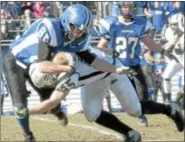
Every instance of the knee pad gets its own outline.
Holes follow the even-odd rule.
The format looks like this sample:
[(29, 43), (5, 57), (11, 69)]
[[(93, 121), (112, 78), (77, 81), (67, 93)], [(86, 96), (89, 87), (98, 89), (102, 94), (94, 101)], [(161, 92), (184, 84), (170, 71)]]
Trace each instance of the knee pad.
[(138, 109), (130, 113), (128, 114), (135, 117), (138, 117), (142, 115), (142, 113), (141, 109)]
[(14, 106), (13, 108), (15, 116), (20, 119), (22, 119), (28, 116), (29, 115), (28, 108), (24, 107), (18, 107)]
[[(17, 68), (16, 60), (13, 54), (12, 53), (8, 53), (5, 57), (4, 59), (4, 63), (3, 66), (4, 64), (5, 76), (9, 75), (8, 74), (8, 72), (11, 76), (11, 73), (12, 71), (13, 73), (15, 69), (16, 72)], [(9, 71), (10, 71), (11, 71), (10, 74)]]
[(101, 111), (100, 111), (99, 115), (97, 112), (87, 111), (84, 110), (84, 114), (86, 118), (89, 122), (95, 122), (100, 115)]
[(141, 116), (142, 112), (141, 105), (138, 101), (138, 104), (137, 105), (133, 105), (131, 109), (130, 107), (129, 115), (136, 117), (137, 117)]

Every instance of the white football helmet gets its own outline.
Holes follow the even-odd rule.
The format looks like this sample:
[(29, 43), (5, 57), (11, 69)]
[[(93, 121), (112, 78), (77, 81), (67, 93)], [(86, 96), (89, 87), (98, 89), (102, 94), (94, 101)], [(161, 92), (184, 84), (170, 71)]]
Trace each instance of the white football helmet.
[(29, 74), (31, 80), (36, 87), (41, 88), (54, 88), (56, 84), (57, 80), (57, 76), (58, 76), (57, 74), (45, 73), (40, 72), (39, 67), (39, 63), (34, 63), (30, 65)]
[(171, 25), (177, 25), (177, 26), (180, 30), (184, 32), (184, 15), (182, 13), (179, 13), (175, 14), (169, 17), (168, 19), (168, 23)]

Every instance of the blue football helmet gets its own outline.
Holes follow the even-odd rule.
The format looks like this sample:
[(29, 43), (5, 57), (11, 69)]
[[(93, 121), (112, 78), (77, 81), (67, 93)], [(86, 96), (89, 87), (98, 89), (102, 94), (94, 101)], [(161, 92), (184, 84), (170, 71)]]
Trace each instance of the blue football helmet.
[(71, 28), (70, 26), (71, 24), (75, 26), (75, 28), (80, 30), (84, 32), (84, 33), (88, 33), (89, 30), (92, 24), (92, 14), (90, 10), (86, 7), (84, 5), (78, 4), (74, 4), (76, 5), (73, 5), (67, 8), (62, 15), (60, 19), (61, 19), (61, 23), (64, 28), (64, 30), (66, 33), (67, 34), (71, 34)]
[(134, 10), (134, 2), (130, 1), (120, 1), (118, 2), (117, 3), (118, 7), (119, 5), (121, 15), (125, 18), (128, 19), (132, 18)]

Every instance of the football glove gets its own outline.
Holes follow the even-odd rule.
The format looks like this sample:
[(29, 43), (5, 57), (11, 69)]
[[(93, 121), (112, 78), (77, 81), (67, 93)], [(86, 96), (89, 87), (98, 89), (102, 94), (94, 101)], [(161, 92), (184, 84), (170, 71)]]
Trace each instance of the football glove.
[(120, 74), (127, 74), (136, 75), (137, 73), (135, 71), (128, 67), (122, 66), (123, 67), (118, 67), (116, 70), (117, 73)]

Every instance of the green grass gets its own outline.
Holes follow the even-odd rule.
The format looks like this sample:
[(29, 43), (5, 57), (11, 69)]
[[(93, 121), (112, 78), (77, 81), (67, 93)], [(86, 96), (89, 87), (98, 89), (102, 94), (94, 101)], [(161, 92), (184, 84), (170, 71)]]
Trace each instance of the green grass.
[[(53, 116), (48, 115), (32, 116), (30, 122), (32, 131), (33, 131), (38, 141), (120, 141), (119, 134), (115, 133), (115, 132), (100, 126), (95, 123), (90, 123), (85, 119), (83, 114), (76, 114), (74, 115), (69, 115), (69, 125), (65, 127), (60, 126)], [(127, 124), (133, 128), (141, 133), (143, 140), (151, 140), (155, 141), (159, 140), (174, 141), (174, 140), (183, 141), (184, 139), (184, 133), (180, 133), (178, 132), (174, 123), (165, 116), (159, 115), (147, 116), (149, 123), (149, 127), (145, 127), (137, 125), (137, 119), (122, 113), (117, 113), (116, 116), (121, 119), (121, 121)], [(23, 137), (19, 126), (16, 121), (15, 117), (11, 116), (2, 116), (1, 119), (1, 141), (22, 141)], [(102, 133), (102, 131), (107, 132), (109, 135)], [(101, 132), (97, 132), (96, 130), (102, 130)], [(50, 121), (44, 121), (48, 119)], [(44, 119), (42, 120), (37, 120), (39, 119)]]

